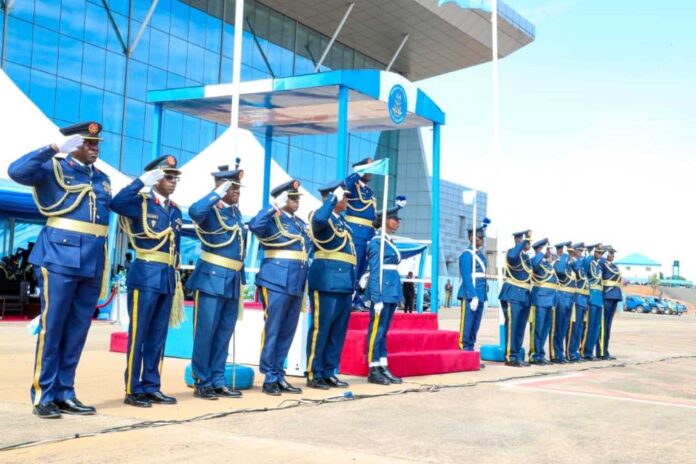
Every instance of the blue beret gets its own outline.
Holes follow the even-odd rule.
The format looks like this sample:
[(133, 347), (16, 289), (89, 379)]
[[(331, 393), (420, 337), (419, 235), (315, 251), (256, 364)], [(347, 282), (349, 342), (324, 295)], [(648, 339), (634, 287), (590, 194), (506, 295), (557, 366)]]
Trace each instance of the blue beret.
[(300, 185), (300, 181), (293, 179), (278, 186), (273, 189), (270, 193), (274, 198), (281, 194), (282, 192), (287, 191), (288, 195), (292, 195), (297, 196), (302, 195), (299, 190)]
[(104, 140), (99, 137), (102, 128), (101, 124), (93, 121), (83, 122), (71, 125), (60, 129), (61, 133), (66, 136), (80, 134), (84, 139), (89, 140)]
[(159, 157), (147, 164), (144, 168), (145, 171), (148, 171), (156, 169), (161, 169), (168, 172), (175, 172), (178, 174), (182, 173), (177, 168), (177, 161), (175, 157), (171, 155), (164, 155)]
[(352, 167), (355, 167), (364, 165), (372, 163), (373, 160), (369, 157), (356, 162), (353, 165), (352, 163)]
[(345, 185), (343, 180), (335, 180), (319, 188), (318, 191), (323, 195), (330, 193), (335, 190), (338, 186), (344, 187)]
[(534, 243), (532, 246), (533, 249), (538, 249), (536, 248), (542, 247), (548, 243), (548, 238), (544, 238)]

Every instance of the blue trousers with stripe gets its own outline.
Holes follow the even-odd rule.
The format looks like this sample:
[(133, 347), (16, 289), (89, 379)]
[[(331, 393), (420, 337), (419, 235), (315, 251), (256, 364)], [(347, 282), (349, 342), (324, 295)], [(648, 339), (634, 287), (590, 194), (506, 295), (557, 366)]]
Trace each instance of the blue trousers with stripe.
[(264, 383), (277, 382), (285, 377), (284, 364), (297, 328), (302, 302), (302, 297), (279, 292), (264, 287), (260, 287), (261, 298), (264, 309), (264, 317), (265, 323), (262, 335), (259, 369), (265, 376)]
[(609, 343), (613, 319), (616, 311), (619, 300), (612, 300), (604, 299), (603, 325), (600, 332), (603, 337), (602, 344), (598, 344), (597, 355), (601, 357), (606, 357), (610, 356), (609, 349)]
[(563, 303), (559, 303), (556, 308), (553, 314), (552, 325), (552, 341), (550, 344), (550, 354), (552, 360), (567, 360), (566, 354), (567, 342), (569, 334), (569, 327), (572, 308), (572, 304), (569, 306)]
[(568, 347), (568, 359), (573, 360), (577, 360), (581, 358), (580, 352), (581, 342), (583, 338), (584, 330), (584, 321), (587, 307), (583, 307), (576, 304), (574, 309), (575, 311), (575, 321), (571, 323), (570, 332), (571, 334)]
[(54, 401), (62, 401), (75, 398), (74, 383), (75, 373), (85, 342), (101, 289), (101, 273), (95, 278), (77, 277), (48, 271), (44, 267), (35, 270), (41, 291), (41, 306), (40, 331), (38, 335), (35, 359), (34, 376), (30, 393), (33, 404)]
[(207, 387), (219, 388), (225, 385), (225, 366), (228, 355), (230, 340), (235, 329), (239, 308), (239, 299), (227, 298), (208, 294), (197, 290), (194, 299), (192, 374), (198, 388)]
[(476, 341), (483, 315), (485, 302), (479, 300), (476, 311), (472, 311), (471, 304), (471, 299), (462, 300), (461, 307), (459, 334), (459, 349), (463, 351), (474, 351)]
[(533, 308), (535, 312), (533, 321), (530, 324), (530, 350), (529, 357), (530, 361), (542, 361), (545, 357), (545, 344), (551, 329), (554, 307), (543, 307), (537, 306)]
[(126, 394), (153, 393), (159, 391), (161, 387), (161, 365), (163, 361), (164, 349), (173, 299), (174, 295), (154, 292), (149, 290), (128, 289), (128, 309), (130, 319), (128, 333), (127, 367), (125, 373), (125, 380)]
[(387, 366), (387, 334), (396, 309), (397, 303), (384, 303), (383, 309), (378, 316), (374, 308), (370, 308), (370, 321), (368, 326), (367, 341), (367, 360), (370, 367), (382, 365)]
[(505, 333), (506, 337), (505, 342), (505, 360), (508, 362), (519, 362), (524, 361), (520, 355), (524, 338), (525, 329), (529, 318), (530, 306), (517, 301), (501, 301), (506, 324), (506, 328)]
[(603, 316), (603, 307), (590, 304), (586, 318), (585, 331), (581, 348), (583, 357), (588, 358), (592, 358), (596, 347), (599, 342)]
[(307, 341), (307, 371), (308, 379), (321, 378), (328, 378), (334, 375), (338, 369), (350, 317), (351, 307), (351, 293), (320, 292), (315, 290), (310, 294), (310, 302), (312, 310), (312, 316)]

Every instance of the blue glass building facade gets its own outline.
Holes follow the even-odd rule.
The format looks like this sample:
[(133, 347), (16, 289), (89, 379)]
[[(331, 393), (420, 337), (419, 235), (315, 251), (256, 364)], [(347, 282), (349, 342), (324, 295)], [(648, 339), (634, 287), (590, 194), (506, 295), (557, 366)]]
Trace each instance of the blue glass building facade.
[[(160, 0), (137, 41), (138, 35), (152, 2), (144, 0), (18, 0), (7, 10), (7, 2), (2, 2), (2, 68), (45, 114), (59, 126), (92, 119), (103, 122), (102, 159), (128, 175), (137, 175), (151, 157), (153, 105), (145, 103), (148, 90), (230, 82), (232, 74), (235, 1), (228, 0)], [(328, 42), (328, 37), (258, 2), (246, 0), (242, 57), (242, 81), (311, 73)], [(272, 137), (273, 158), (292, 176), (300, 179), (311, 192), (336, 175), (336, 135)], [(161, 152), (176, 155), (183, 165), (216, 139), (227, 127), (174, 112), (165, 112)], [(395, 161), (398, 155), (399, 131), (350, 134), (349, 163), (365, 157), (388, 157)], [(385, 65), (337, 41), (320, 69), (384, 69)], [(257, 138), (264, 145), (265, 133), (257, 133)]]

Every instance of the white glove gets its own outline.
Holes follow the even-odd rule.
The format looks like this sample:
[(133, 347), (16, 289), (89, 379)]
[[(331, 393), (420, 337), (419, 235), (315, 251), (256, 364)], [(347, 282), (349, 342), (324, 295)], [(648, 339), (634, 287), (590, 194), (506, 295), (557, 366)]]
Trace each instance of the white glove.
[(381, 312), (384, 306), (384, 304), (380, 302), (381, 303), (376, 303), (373, 305), (373, 309), (378, 316)]
[(228, 180), (227, 180), (220, 184), (219, 186), (215, 188), (214, 193), (218, 195), (220, 197), (224, 197), (231, 186), (232, 182)]
[(74, 135), (65, 139), (59, 146), (59, 153), (70, 153), (83, 144), (84, 140), (81, 135)]
[(471, 299), (470, 304), (470, 308), (473, 312), (477, 311), (479, 301), (477, 297), (475, 297)]
[(342, 201), (345, 195), (345, 190), (340, 186), (339, 186), (332, 192), (339, 202)]
[(153, 186), (163, 178), (165, 174), (163, 170), (159, 169), (154, 169), (156, 170), (147, 171), (139, 178), (148, 189)]
[(284, 208), (287, 204), (288, 200), (288, 191), (284, 191), (274, 199), (274, 202), (277, 208), (280, 209)]

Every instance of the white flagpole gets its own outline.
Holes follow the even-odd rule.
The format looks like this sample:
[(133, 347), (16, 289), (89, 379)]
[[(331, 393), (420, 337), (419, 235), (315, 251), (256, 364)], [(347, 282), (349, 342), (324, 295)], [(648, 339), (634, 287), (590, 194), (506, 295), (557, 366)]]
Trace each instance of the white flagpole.
[(232, 87), (231, 110), (230, 127), (233, 149), (233, 155), (237, 157), (238, 151), (238, 142), (239, 108), (239, 96), (242, 58), (241, 54), (242, 48), (244, 0), (236, 0), (235, 5), (235, 30), (233, 46), (233, 66)]
[(476, 264), (476, 252), (477, 222), (477, 192), (478, 191), (474, 190), (473, 211), (473, 217), (472, 222), (473, 226), (472, 241), (472, 271), (471, 269), (472, 277), (472, 282), (475, 289), (476, 282), (475, 278)]
[(383, 198), (382, 205), (383, 206), (381, 227), (380, 248), (380, 294), (383, 289), (383, 277), (384, 257), (385, 237), (387, 205), (389, 178), (388, 171), (385, 177)]

